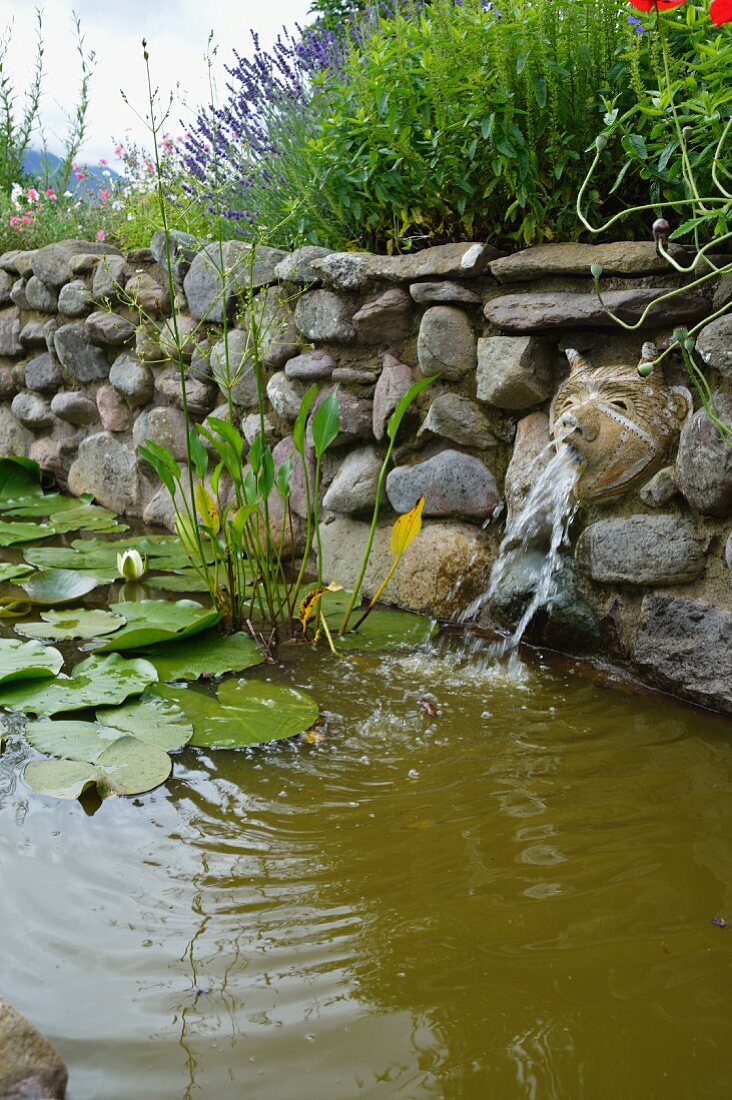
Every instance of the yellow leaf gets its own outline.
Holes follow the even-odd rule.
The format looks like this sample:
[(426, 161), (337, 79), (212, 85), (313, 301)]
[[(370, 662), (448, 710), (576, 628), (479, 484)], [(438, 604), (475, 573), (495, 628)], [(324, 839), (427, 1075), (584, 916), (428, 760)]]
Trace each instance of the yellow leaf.
[(198, 549), (198, 544), (196, 539), (195, 526), (187, 516), (181, 513), (176, 513), (175, 524), (176, 532), (181, 540), (185, 552), (190, 556), (195, 555)]
[(319, 587), (312, 590), (302, 601), (299, 610), (299, 620), (301, 624), (304, 635), (306, 635), (308, 626), (315, 613), (322, 598), (327, 592), (336, 592), (342, 590), (342, 586), (336, 582), (332, 582), (327, 586)]
[(204, 527), (208, 528), (213, 535), (219, 534), (220, 526), (220, 519), (215, 499), (201, 482), (196, 486), (194, 494), (197, 511)]
[(405, 550), (421, 530), (422, 522), (422, 514), (425, 503), (425, 497), (421, 496), (414, 508), (407, 513), (398, 516), (392, 528), (390, 544), (392, 552), (397, 559), (401, 557)]

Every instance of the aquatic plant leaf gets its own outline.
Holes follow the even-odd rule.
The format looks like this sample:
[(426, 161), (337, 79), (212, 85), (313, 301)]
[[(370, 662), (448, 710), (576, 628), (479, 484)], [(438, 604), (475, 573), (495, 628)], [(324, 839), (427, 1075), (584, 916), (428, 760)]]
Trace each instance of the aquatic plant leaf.
[[(177, 688), (158, 684), (152, 691), (178, 704), (192, 723), (194, 732), (190, 745), (215, 749), (229, 749), (255, 746), (298, 735), (314, 724), (318, 716), (318, 703), (305, 693), (298, 690), (260, 682), (227, 681), (221, 687), (218, 698), (193, 688)], [(240, 692), (234, 690), (240, 683), (244, 686)], [(220, 691), (229, 688), (223, 699)]]
[[(339, 649), (348, 651), (390, 649), (406, 646), (416, 647), (422, 645), (439, 632), (439, 626), (436, 621), (425, 616), (393, 608), (376, 606), (357, 629), (338, 637), (336, 644)], [(350, 596), (349, 591), (335, 592), (330, 591), (323, 596), (322, 608), (325, 617), (334, 632), (340, 622)]]
[(92, 707), (119, 705), (131, 696), (140, 694), (157, 679), (157, 672), (150, 663), (142, 659), (126, 660), (115, 653), (105, 657), (93, 655), (75, 667), (70, 677), (60, 674), (50, 683), (33, 684), (28, 682), (3, 686), (0, 690), (0, 706), (37, 715), (50, 715)]
[(193, 734), (193, 727), (177, 704), (158, 695), (145, 694), (142, 698), (119, 707), (97, 709), (97, 720), (121, 733), (129, 734), (148, 744), (154, 745), (166, 751), (171, 751), (180, 748), (190, 740)]
[(100, 756), (97, 761), (97, 767), (102, 776), (96, 783), (102, 799), (114, 795), (124, 795), (129, 796), (147, 792), (159, 786), (169, 778), (172, 768), (172, 761), (166, 752), (154, 745), (146, 743), (135, 737), (124, 736), (111, 744)]
[(152, 745), (148, 745), (133, 737), (122, 736), (110, 744), (99, 756), (95, 764), (72, 760), (47, 759), (31, 761), (24, 770), (23, 777), (28, 787), (40, 794), (67, 800), (78, 799), (88, 787), (95, 785), (102, 798), (118, 795), (134, 795), (144, 793), (162, 784), (170, 775), (172, 763), (166, 752)]
[(138, 602), (127, 602), (111, 604), (110, 609), (127, 620), (127, 624), (99, 649), (100, 652), (115, 652), (152, 646), (164, 642), (179, 641), (215, 625), (221, 619), (221, 613), (191, 600), (179, 600), (174, 602), (165, 600), (142, 600)]
[(24, 732), (25, 739), (31, 746), (44, 754), (67, 760), (95, 763), (102, 752), (114, 741), (123, 736), (121, 730), (105, 727), (97, 723), (65, 720), (47, 720), (28, 723)]
[(44, 646), (37, 641), (23, 641), (13, 638), (1, 638), (0, 643), (0, 685), (21, 680), (38, 680), (55, 676), (63, 666), (63, 657), (56, 649)]
[(10, 597), (2, 597), (0, 600), (0, 619), (5, 618), (5, 619), (22, 618), (30, 613), (32, 606), (30, 601), (24, 598)]
[(40, 466), (34, 461), (18, 456), (0, 459), (0, 507), (4, 507), (6, 501), (16, 498), (42, 494)]
[(44, 759), (31, 761), (26, 766), (23, 773), (23, 780), (29, 788), (39, 794), (66, 800), (76, 800), (90, 787), (95, 785), (100, 776), (97, 767), (91, 764), (69, 760)]
[(0, 520), (0, 546), (6, 546), (37, 541), (52, 537), (58, 533), (55, 527), (49, 523), (38, 523), (18, 521), (10, 521)]
[(195, 680), (204, 675), (214, 676), (229, 672), (239, 671), (264, 663), (264, 657), (256, 644), (248, 634), (239, 633), (229, 636), (199, 635), (182, 646), (177, 644), (156, 646), (147, 656), (158, 672), (160, 681), (185, 680)]
[(36, 573), (21, 585), (31, 603), (46, 605), (55, 605), (73, 602), (88, 594), (98, 585), (97, 577), (88, 573), (65, 569), (51, 569)]
[(54, 536), (79, 530), (91, 530), (110, 533), (127, 530), (127, 525), (119, 523), (115, 514), (94, 506), (81, 506), (71, 510), (67, 510), (56, 516), (49, 516), (45, 521), (33, 522), (29, 521), (0, 519), (0, 546), (8, 546), (23, 543), (37, 542)]
[(71, 497), (62, 495), (58, 493), (50, 493), (24, 496), (12, 501), (0, 501), (0, 506), (7, 517), (32, 518), (52, 516), (67, 512), (77, 512), (83, 508), (93, 508), (94, 514), (103, 513), (114, 520), (118, 519), (116, 513), (93, 505), (94, 498), (90, 495), (85, 494), (79, 497)]
[(174, 535), (147, 535), (110, 541), (84, 538), (75, 539), (69, 547), (35, 547), (25, 554), (26, 561), (40, 568), (68, 568), (93, 571), (99, 569), (111, 570), (117, 577), (117, 554), (127, 549), (135, 549), (148, 560), (148, 569), (167, 572), (190, 569), (191, 563), (179, 538)]
[(35, 571), (33, 567), (22, 563), (18, 564), (10, 562), (0, 562), (0, 583), (4, 582), (15, 581), (29, 576)]
[(390, 546), (392, 553), (396, 558), (400, 558), (404, 552), (421, 530), (422, 524), (422, 515), (426, 499), (422, 495), (416, 504), (409, 512), (399, 515), (393, 524), (390, 537)]
[(85, 640), (109, 634), (123, 627), (126, 620), (108, 611), (82, 608), (62, 611), (51, 611), (41, 613), (42, 622), (23, 623), (16, 626), (16, 632), (26, 637), (43, 639), (64, 640), (78, 639)]
[(146, 574), (145, 583), (150, 589), (186, 593), (204, 593), (209, 591), (208, 586), (195, 571), (184, 571), (186, 572), (155, 575)]

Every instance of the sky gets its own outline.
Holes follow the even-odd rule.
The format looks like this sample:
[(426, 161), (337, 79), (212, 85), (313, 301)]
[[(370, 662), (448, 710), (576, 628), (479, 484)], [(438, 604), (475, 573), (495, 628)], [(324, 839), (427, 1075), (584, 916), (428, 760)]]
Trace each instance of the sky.
[[(307, 21), (311, 0), (267, 0), (266, 4), (238, 0), (50, 0), (43, 13), (44, 67), (45, 76), (42, 115), (51, 152), (60, 152), (65, 126), (63, 108), (74, 110), (80, 78), (72, 13), (80, 15), (87, 50), (96, 51), (96, 65), (91, 86), (87, 137), (79, 159), (91, 165), (103, 158), (119, 169), (113, 153), (114, 145), (124, 137), (150, 147), (144, 122), (135, 117), (132, 107), (145, 116), (145, 78), (141, 42), (146, 37), (153, 77), (166, 103), (171, 92), (177, 96), (169, 130), (174, 136), (182, 130), (177, 120), (189, 118), (196, 104), (209, 98), (205, 50), (210, 31), (219, 47), (213, 68), (222, 98), (226, 75), (223, 68), (234, 47), (242, 54), (250, 53), (250, 26), (257, 30), (264, 46), (271, 44), (282, 26)], [(42, 6), (42, 0), (0, 0), (0, 29), (13, 22), (6, 66), (21, 99), (32, 75), (36, 28), (35, 9)], [(127, 106), (119, 91), (124, 90), (131, 104)]]

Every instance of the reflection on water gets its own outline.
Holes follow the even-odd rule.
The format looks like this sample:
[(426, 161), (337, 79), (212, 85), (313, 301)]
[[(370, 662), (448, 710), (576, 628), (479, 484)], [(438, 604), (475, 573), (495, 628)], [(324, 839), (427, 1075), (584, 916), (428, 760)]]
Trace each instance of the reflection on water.
[(259, 671), (314, 691), (326, 714), (327, 738), (321, 745), (286, 744), (251, 754), (186, 751), (177, 757), (173, 783), (143, 799), (110, 801), (90, 818), (81, 807), (28, 797), (16, 777), (24, 752), (15, 742), (0, 761), (0, 990), (50, 1035), (71, 1066), (71, 1100), (177, 1100), (201, 1096), (227, 1100), (349, 1100), (354, 1097), (462, 1100), (585, 1100), (717, 1100), (732, 1089), (732, 933), (710, 923), (732, 913), (732, 801), (728, 796), (732, 762), (730, 724), (658, 699), (624, 697), (538, 665), (526, 666), (518, 683), (499, 667), (477, 670), (444, 641), (433, 653), (384, 658), (353, 656), (337, 661), (302, 651), (284, 669)]

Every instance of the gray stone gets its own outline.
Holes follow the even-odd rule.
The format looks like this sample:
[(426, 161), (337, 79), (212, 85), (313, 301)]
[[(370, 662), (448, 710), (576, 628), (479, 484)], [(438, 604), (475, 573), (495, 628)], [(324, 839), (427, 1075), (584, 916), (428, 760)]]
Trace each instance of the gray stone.
[(72, 256), (81, 253), (89, 255), (118, 255), (118, 249), (103, 243), (75, 240), (67, 240), (48, 245), (36, 251), (33, 256), (32, 265), (34, 275), (53, 288), (58, 289), (70, 279), (69, 262)]
[(94, 268), (92, 284), (92, 296), (97, 302), (106, 301), (112, 304), (117, 303), (124, 292), (126, 280), (126, 262), (122, 256), (109, 256), (100, 261)]
[(535, 337), (492, 336), (478, 340), (477, 398), (499, 408), (513, 410), (524, 409), (543, 402), (550, 396), (553, 387), (552, 354), (551, 346), (547, 342)]
[(178, 313), (166, 321), (159, 331), (159, 342), (160, 352), (169, 358), (177, 362), (180, 356), (185, 362), (191, 362), (196, 348), (204, 338), (200, 331), (200, 327), (190, 315)]
[(0, 365), (0, 400), (7, 400), (12, 398), (18, 392), (19, 386), (15, 376), (15, 368), (9, 365)]
[(690, 523), (678, 516), (665, 515), (651, 516), (638, 514), (629, 517), (601, 520), (592, 524), (583, 531), (577, 543), (576, 557), (579, 564), (594, 581), (606, 584), (638, 586), (661, 586), (686, 583), (703, 576), (705, 562), (703, 545)]
[(352, 291), (361, 289), (368, 285), (372, 277), (370, 265), (374, 258), (368, 253), (355, 253), (332, 252), (319, 259), (311, 259), (309, 263), (310, 269), (316, 273), (316, 278), (340, 290)]
[(418, 341), (418, 357), (420, 370), (423, 376), (439, 374), (445, 381), (457, 381), (475, 369), (477, 361), (477, 344), (475, 334), (468, 318), (463, 311), (449, 306), (432, 306), (424, 313), (420, 327)]
[(150, 368), (131, 354), (123, 353), (113, 363), (109, 373), (109, 381), (116, 391), (124, 396), (131, 406), (143, 406), (151, 400), (154, 390), (154, 379)]
[(89, 335), (84, 324), (72, 322), (59, 327), (54, 334), (54, 346), (56, 354), (63, 367), (76, 382), (85, 383), (106, 378), (109, 374), (109, 364), (103, 350), (90, 342)]
[(398, 403), (411, 387), (413, 383), (412, 371), (408, 365), (401, 363), (390, 355), (385, 355), (383, 369), (376, 383), (373, 402), (372, 429), (374, 437), (380, 441), (384, 438), (388, 419), (394, 411)]
[[(138, 328), (135, 338), (135, 353), (138, 359), (150, 363), (161, 363), (165, 361), (166, 357), (160, 346), (158, 329), (153, 326), (151, 330), (144, 327)], [(193, 348), (192, 359), (196, 356), (197, 348)]]
[(495, 446), (498, 441), (491, 431), (488, 419), (476, 404), (470, 400), (457, 394), (449, 392), (438, 396), (430, 407), (426, 418), (420, 429), (419, 434), (427, 432), (440, 437), (446, 438), (463, 446), (479, 449)]
[(125, 399), (109, 383), (99, 387), (96, 394), (96, 402), (100, 420), (104, 429), (113, 432), (126, 432), (132, 423), (133, 416), (130, 408)]
[(170, 295), (168, 286), (148, 272), (133, 273), (127, 280), (125, 287), (125, 296), (131, 308), (136, 309), (145, 315), (151, 317), (167, 313), (170, 308)]
[(55, 313), (58, 307), (58, 292), (34, 275), (28, 281), (25, 288), (25, 293), (29, 308), (43, 312)]
[(667, 466), (658, 471), (640, 490), (640, 496), (643, 502), (650, 507), (657, 508), (662, 507), (680, 493), (676, 482), (674, 466)]
[(85, 426), (94, 422), (98, 416), (97, 404), (82, 391), (70, 391), (56, 394), (51, 401), (51, 412), (59, 419), (75, 426)]
[(685, 598), (660, 593), (646, 595), (642, 607), (642, 621), (633, 652), (633, 661), (652, 682), (674, 694), (708, 707), (732, 714), (732, 615), (729, 611)]
[(64, 378), (60, 365), (56, 359), (46, 352), (27, 363), (25, 367), (25, 385), (30, 390), (46, 393), (55, 393), (63, 384)]
[[(242, 418), (241, 429), (243, 435), (246, 441), (250, 446), (261, 434), (261, 419), (258, 413), (252, 413)], [(276, 431), (275, 426), (271, 418), (266, 415), (264, 417), (264, 431), (265, 443), (272, 444), (276, 439)]]
[[(594, 293), (550, 292), (510, 293), (493, 298), (484, 306), (484, 315), (488, 321), (509, 332), (524, 333), (541, 331), (550, 328), (575, 327), (614, 327), (607, 310), (627, 323), (636, 323), (649, 306), (670, 292), (671, 288), (646, 289), (642, 288), (630, 288), (625, 290), (607, 291), (603, 294), (604, 307)], [(711, 305), (707, 299), (690, 293), (678, 293), (653, 307), (648, 317), (648, 325), (659, 327), (678, 323), (685, 324), (700, 320), (709, 314)]]
[(294, 421), (297, 417), (302, 399), (307, 389), (306, 384), (288, 379), (284, 372), (278, 372), (271, 377), (267, 384), (267, 396), (275, 412), (286, 421)]
[[(492, 276), (503, 283), (532, 281), (549, 276), (564, 276), (583, 275), (591, 278), (590, 266), (595, 263), (602, 264), (604, 276), (636, 276), (669, 273), (669, 263), (656, 252), (655, 244), (651, 241), (639, 242), (623, 241), (600, 245), (568, 243), (538, 245), (492, 261), (489, 266)], [(672, 254), (683, 260), (686, 254), (682, 247), (672, 245)]]
[(498, 503), (499, 496), (494, 475), (478, 458), (452, 450), (446, 450), (431, 458), (412, 466), (398, 466), (389, 473), (386, 484), (388, 498), (395, 511), (402, 513), (411, 510), (421, 496), (425, 496), (424, 515), (438, 517), (461, 516), (486, 519)]
[[(196, 419), (201, 419), (211, 412), (216, 402), (219, 398), (219, 391), (214, 384), (200, 381), (186, 372), (184, 377), (186, 401), (190, 415)], [(183, 404), (183, 387), (179, 367), (171, 366), (155, 377), (155, 389), (166, 398), (182, 408)]]
[(19, 393), (13, 399), (11, 406), (11, 411), (18, 421), (28, 429), (37, 431), (51, 427), (55, 421), (48, 401), (38, 395), (29, 393)]
[[(565, 557), (553, 578), (552, 592), (549, 601), (536, 612), (527, 628), (527, 638), (537, 643), (552, 644), (572, 653), (594, 651), (601, 647), (602, 637), (598, 617), (581, 593), (573, 561)], [(530, 551), (501, 577), (492, 595), (490, 603), (480, 615), (479, 622), (484, 625), (493, 625), (493, 619), (513, 627), (517, 624), (534, 594), (546, 557), (545, 549), (535, 549)]]
[[(272, 453), (275, 469), (279, 469), (285, 462), (292, 461), (293, 469), (290, 481), (290, 506), (295, 515), (307, 519), (307, 498), (302, 460), (296, 450), (292, 436), (287, 436), (276, 445)], [(311, 495), (315, 476), (315, 458), (310, 448), (306, 447), (305, 454)]]
[(482, 275), (490, 260), (494, 259), (498, 254), (492, 246), (482, 243), (466, 242), (435, 246), (417, 252), (395, 256), (373, 256), (371, 266), (371, 272), (374, 277), (397, 281), (410, 282), (421, 279), (468, 278)]
[(714, 313), (721, 309), (732, 301), (732, 273), (723, 275), (720, 279), (716, 290), (714, 296), (712, 305)]
[(340, 382), (352, 384), (374, 386), (380, 374), (378, 367), (372, 370), (367, 367), (345, 366), (334, 368), (331, 375), (332, 382)]
[(215, 344), (211, 351), (210, 360), (211, 373), (225, 399), (230, 389), (233, 403), (244, 408), (254, 407), (258, 402), (257, 380), (252, 359), (249, 334), (242, 329), (234, 328), (228, 331), (226, 341), (222, 340)]
[(285, 364), (284, 373), (288, 379), (295, 379), (312, 382), (320, 380), (329, 379), (336, 364), (332, 357), (327, 353), (321, 350), (313, 350), (301, 354), (291, 359)]
[(716, 370), (726, 378), (732, 378), (732, 315), (727, 314), (712, 321), (702, 329), (697, 340), (696, 349), (705, 363)]
[(728, 567), (732, 572), (732, 532), (727, 540), (725, 551), (725, 559)]
[(85, 323), (89, 339), (97, 345), (112, 347), (118, 347), (130, 341), (135, 336), (135, 325), (123, 317), (111, 312), (99, 311), (88, 316)]
[(55, 334), (59, 326), (57, 321), (54, 317), (45, 322), (43, 329), (47, 351), (51, 354), (55, 354)]
[(368, 343), (390, 346), (401, 344), (409, 334), (411, 328), (412, 302), (406, 291), (401, 288), (395, 287), (384, 292), (377, 298), (365, 304), (352, 318), (352, 323), (360, 339)]
[[(373, 405), (371, 401), (356, 396), (338, 387), (330, 387), (320, 392), (313, 405), (310, 422), (329, 395), (335, 393), (339, 411), (340, 430), (332, 446), (339, 446), (359, 440), (370, 439), (372, 435)], [(312, 430), (308, 428), (309, 438)]]
[(13, 280), (9, 274), (0, 268), (0, 307), (11, 304), (11, 291), (13, 283)]
[[(721, 438), (716, 427), (704, 410), (700, 409), (686, 423), (682, 429), (676, 463), (675, 472), (677, 485), (689, 503), (701, 513), (723, 517), (732, 514), (732, 449)], [(732, 430), (732, 399), (715, 393), (715, 405), (722, 421)]]
[(371, 511), (375, 501), (377, 484), (382, 463), (382, 456), (375, 446), (367, 446), (354, 450), (348, 454), (339, 468), (323, 500), (323, 506), (330, 511), (343, 514), (355, 514)]
[(20, 339), (21, 325), (20, 313), (17, 307), (11, 307), (0, 311), (0, 356), (6, 356), (11, 357), (21, 355), (25, 349)]
[[(298, 342), (293, 310), (287, 297), (279, 288), (267, 287), (255, 297), (250, 307), (258, 334), (258, 348), (260, 360), (266, 369), (278, 370), (298, 351)], [(252, 317), (247, 316), (245, 327), (252, 331)]]
[(26, 322), (21, 330), (20, 335), (20, 339), (24, 346), (45, 346), (46, 343), (44, 331), (44, 322), (35, 320)]
[(26, 294), (27, 280), (21, 277), (12, 285), (10, 294), (11, 300), (19, 309), (28, 310), (30, 307)]
[(284, 257), (274, 268), (275, 275), (280, 280), (300, 285), (307, 285), (319, 282), (320, 276), (312, 265), (312, 261), (322, 259), (332, 253), (330, 249), (312, 245), (299, 248)]
[(36, 250), (16, 250), (4, 254), (4, 269), (13, 274), (19, 275), (24, 278), (30, 278), (33, 273), (33, 268), (32, 264), (34, 255)]
[(458, 283), (446, 281), (438, 282), (423, 282), (413, 283), (409, 288), (409, 292), (412, 298), (416, 303), (425, 305), (458, 303), (463, 304), (480, 304), (482, 300), (481, 295), (476, 291)]
[(0, 457), (19, 456), (27, 456), (33, 440), (32, 434), (18, 421), (9, 408), (0, 407)]
[(295, 321), (297, 328), (309, 341), (318, 342), (349, 343), (355, 339), (356, 332), (352, 322), (354, 308), (332, 291), (319, 289), (307, 292), (298, 300), (295, 310)]
[[(385, 591), (383, 599), (403, 608), (444, 618), (457, 618), (487, 587), (495, 552), (492, 541), (479, 527), (455, 522), (425, 523), (418, 537), (407, 547), (396, 572)], [(327, 580), (335, 578), (346, 587), (352, 587), (359, 571), (369, 531), (369, 524), (342, 515), (321, 526), (324, 576)], [(363, 593), (367, 598), (373, 596), (393, 561), (390, 545), (391, 521), (377, 527), (373, 550), (364, 578)]]
[(251, 285), (253, 290), (276, 282), (275, 266), (288, 255), (281, 250), (258, 246), (252, 259), (251, 246), (241, 241), (227, 241), (222, 244), (216, 243), (207, 246), (194, 257), (189, 270), (184, 279), (184, 288), (190, 311), (195, 318), (218, 322), (223, 322), (224, 303), (228, 314), (233, 311), (237, 298)]
[(45, 434), (35, 439), (30, 448), (28, 457), (37, 462), (43, 471), (52, 475), (57, 481), (66, 482), (70, 468), (76, 458), (79, 446), (84, 437), (84, 432), (74, 431), (68, 423), (61, 423), (56, 425), (51, 435)]
[(165, 270), (170, 262), (174, 283), (177, 289), (183, 289), (183, 281), (195, 256), (209, 243), (190, 234), (175, 230), (169, 230), (167, 244), (165, 231), (159, 230), (154, 234), (150, 244), (150, 250), (157, 263)]
[(155, 407), (141, 413), (135, 422), (133, 428), (133, 441), (136, 448), (148, 441), (155, 442), (169, 451), (175, 459), (181, 461), (187, 457), (187, 430), (184, 416), (181, 410), (171, 407)]
[(77, 496), (90, 492), (101, 505), (121, 514), (128, 513), (139, 514), (144, 499), (146, 486), (135, 457), (131, 450), (107, 430), (92, 435), (83, 440), (79, 447), (78, 456), (70, 468), (68, 482), (70, 492)]
[(0, 997), (0, 1096), (5, 1100), (64, 1100), (68, 1076), (66, 1067), (58, 1053), (48, 1040), (24, 1017), (5, 1000)]
[(79, 253), (69, 257), (68, 266), (70, 276), (74, 278), (79, 275), (87, 275), (93, 272), (97, 264), (102, 260), (103, 256), (86, 253)]

